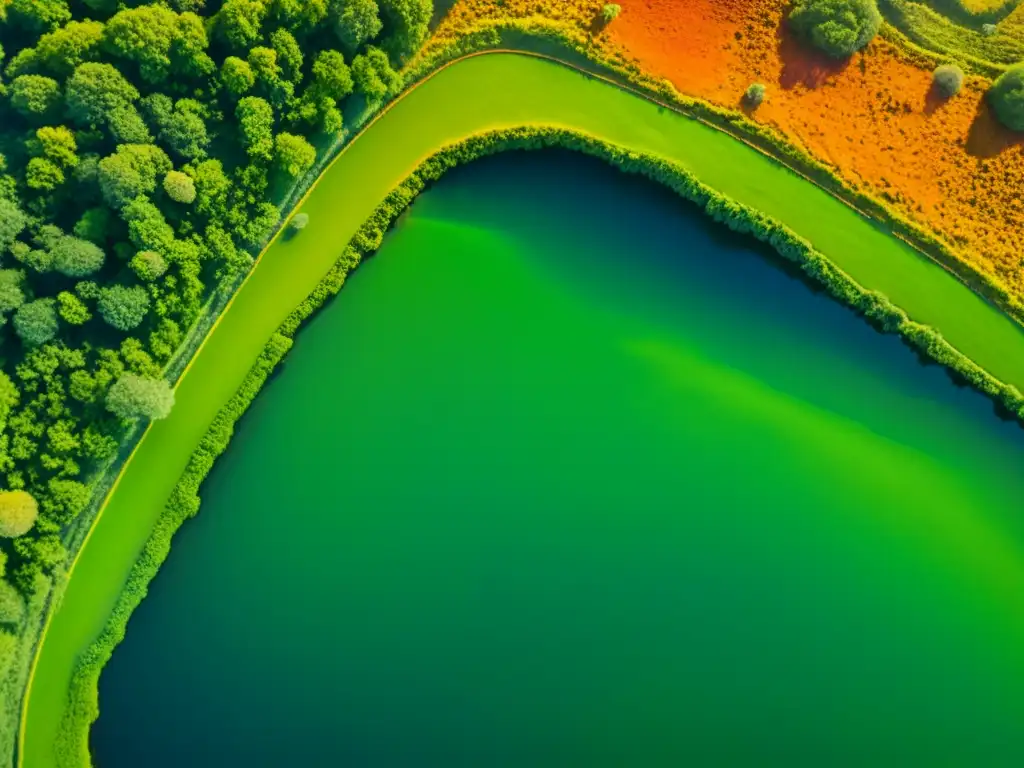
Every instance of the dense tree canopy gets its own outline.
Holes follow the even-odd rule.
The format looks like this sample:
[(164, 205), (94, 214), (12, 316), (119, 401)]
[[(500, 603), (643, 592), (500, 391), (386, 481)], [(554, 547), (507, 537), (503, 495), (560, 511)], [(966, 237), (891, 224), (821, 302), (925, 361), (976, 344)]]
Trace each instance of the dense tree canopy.
[(400, 89), (396, 68), (424, 39), (433, 4), (425, 0), (0, 0), (0, 113), (0, 338), (0, 486), (38, 500), (38, 522), (15, 543), (0, 541), (0, 565), (20, 591), (39, 589), (65, 556), (60, 535), (87, 506), (91, 480), (124, 442), (130, 420), (164, 415), (174, 398), (163, 372), (217, 287), (235, 285), (281, 220), (279, 203), (341, 129), (348, 98), (377, 103)]
[(788, 19), (798, 33), (814, 45), (833, 58), (846, 58), (867, 45), (878, 34), (882, 19), (875, 0), (795, 0)]

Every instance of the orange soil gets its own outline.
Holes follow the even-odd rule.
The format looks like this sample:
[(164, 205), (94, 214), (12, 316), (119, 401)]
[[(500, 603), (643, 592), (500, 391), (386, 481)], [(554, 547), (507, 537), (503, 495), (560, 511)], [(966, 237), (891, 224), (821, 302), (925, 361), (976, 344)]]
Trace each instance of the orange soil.
[(749, 83), (761, 82), (768, 86), (768, 100), (756, 111), (755, 119), (771, 124), (819, 159), (831, 163), (848, 181), (890, 201), (900, 212), (923, 223), (960, 247), (965, 256), (1018, 292), (1024, 294), (1024, 136), (1010, 133), (996, 124), (983, 97), (989, 82), (971, 77), (959, 95), (943, 104), (930, 93), (931, 73), (912, 64), (896, 47), (879, 38), (865, 52), (843, 66), (810, 52), (787, 32), (782, 19), (787, 0), (619, 0), (624, 11), (608, 30), (612, 41), (624, 47), (651, 74), (668, 78), (683, 93), (735, 108)]

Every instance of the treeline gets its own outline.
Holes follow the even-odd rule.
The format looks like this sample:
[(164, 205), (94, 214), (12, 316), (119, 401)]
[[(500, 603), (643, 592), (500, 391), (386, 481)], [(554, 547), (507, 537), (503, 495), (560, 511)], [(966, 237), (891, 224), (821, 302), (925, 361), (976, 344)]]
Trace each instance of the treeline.
[(111, 460), (138, 419), (163, 417), (173, 405), (173, 394), (162, 373), (215, 288), (243, 273), (281, 218), (275, 201), (316, 161), (316, 146), (342, 130), (345, 110), (384, 100), (401, 86), (395, 69), (424, 41), (433, 8), (431, 0), (173, 0), (145, 3), (108, 0), (0, 0), (0, 489), (0, 538), (7, 518), (28, 513), (34, 523), (26, 534), (0, 539), (0, 666), (7, 663), (23, 620), (25, 597), (45, 592), (67, 559), (63, 535), (91, 499), (90, 478)]
[(912, 346), (994, 400), (1024, 424), (1024, 397), (1016, 388), (1000, 382), (950, 345), (937, 330), (914, 322), (884, 295), (863, 288), (803, 239), (778, 222), (719, 193), (697, 180), (687, 169), (654, 155), (634, 152), (569, 129), (534, 127), (500, 130), (475, 136), (436, 152), (393, 189), (355, 235), (327, 275), (285, 321), (269, 341), (236, 394), (220, 412), (175, 487), (158, 524), (134, 568), (103, 633), (83, 657), (71, 685), (69, 714), (63, 725), (58, 746), (62, 766), (88, 765), (88, 730), (99, 714), (97, 686), (101, 671), (124, 633), (131, 613), (141, 601), (169, 550), (176, 529), (200, 510), (200, 488), (218, 456), (227, 448), (235, 426), (277, 365), (285, 357), (300, 326), (341, 289), (350, 272), (381, 245), (386, 231), (426, 187), (457, 167), (500, 152), (535, 150), (557, 147), (574, 150), (603, 160), (624, 172), (641, 175), (666, 186), (685, 199), (701, 207), (714, 220), (771, 246), (780, 256), (800, 267), (809, 278), (822, 285), (833, 297), (857, 311), (883, 331), (900, 335)]

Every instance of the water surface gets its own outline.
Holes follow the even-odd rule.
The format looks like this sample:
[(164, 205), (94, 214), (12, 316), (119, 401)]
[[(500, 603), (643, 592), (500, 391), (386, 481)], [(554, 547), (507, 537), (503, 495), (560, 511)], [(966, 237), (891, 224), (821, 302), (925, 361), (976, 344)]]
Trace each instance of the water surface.
[(1024, 528), (1020, 519), (1024, 430), (996, 419), (990, 403), (852, 315), (660, 189), (576, 156), (554, 152), (494, 158), (455, 172), (424, 195), (340, 294), (301, 334), (286, 364), (255, 402), (203, 489), (203, 511), (183, 531), (100, 681), (101, 716), (91, 735), (99, 766), (263, 765), (452, 766), (736, 764), (1020, 764), (1024, 754)]

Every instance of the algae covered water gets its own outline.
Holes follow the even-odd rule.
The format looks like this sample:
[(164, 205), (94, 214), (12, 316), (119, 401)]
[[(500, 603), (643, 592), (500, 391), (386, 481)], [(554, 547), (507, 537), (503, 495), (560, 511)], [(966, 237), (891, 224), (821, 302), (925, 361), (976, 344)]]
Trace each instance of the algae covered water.
[[(203, 489), (203, 512), (184, 528), (100, 681), (100, 717), (91, 734), (95, 762), (102, 766), (258, 765), (449, 766), (905, 763), (1020, 764), (1024, 715), (1024, 430), (996, 418), (990, 404), (791, 276), (767, 257), (660, 189), (565, 152), (497, 157), (452, 173), (420, 199), (336, 299), (301, 334), (283, 369), (256, 400)], [(315, 239), (321, 218), (300, 236)]]

